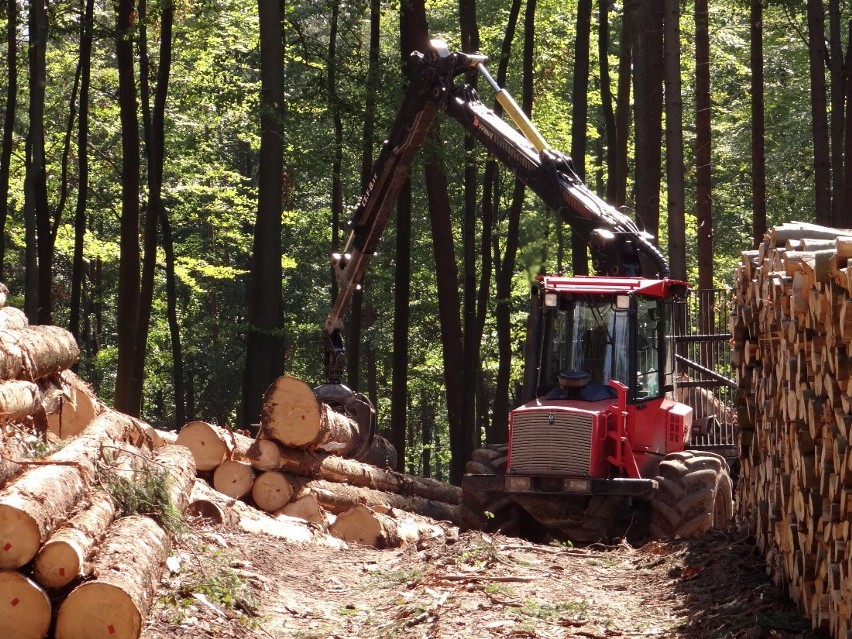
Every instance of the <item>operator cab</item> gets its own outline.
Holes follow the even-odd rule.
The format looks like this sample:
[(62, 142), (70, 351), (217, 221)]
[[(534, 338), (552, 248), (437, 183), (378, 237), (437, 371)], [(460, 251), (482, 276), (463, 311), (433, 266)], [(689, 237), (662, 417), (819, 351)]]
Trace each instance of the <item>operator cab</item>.
[(686, 291), (686, 285), (672, 280), (645, 280), (640, 278), (560, 277), (539, 277), (539, 284), (534, 291), (534, 304), (539, 312), (532, 313), (528, 348), (532, 351), (535, 379), (528, 380), (534, 397), (594, 401), (616, 397), (609, 381), (614, 380), (627, 386), (627, 401), (632, 404), (662, 398), (673, 389), (674, 378), (673, 339), (673, 301)]

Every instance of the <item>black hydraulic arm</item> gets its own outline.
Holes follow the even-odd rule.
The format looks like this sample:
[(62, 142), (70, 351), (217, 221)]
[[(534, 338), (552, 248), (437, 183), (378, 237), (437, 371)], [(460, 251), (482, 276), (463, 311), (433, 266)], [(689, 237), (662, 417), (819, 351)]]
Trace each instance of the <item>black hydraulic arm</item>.
[[(374, 166), (372, 176), (351, 218), (351, 232), (343, 253), (332, 255), (332, 263), (340, 289), (324, 328), (326, 385), (340, 384), (345, 366), (345, 351), (340, 329), (353, 294), (359, 288), (416, 154), (422, 146), (437, 112), (441, 110), (465, 127), (494, 157), (508, 168), (581, 236), (588, 244), (594, 266), (598, 274), (613, 276), (638, 276), (642, 274), (640, 252), (652, 262), (661, 277), (669, 277), (669, 268), (660, 251), (629, 217), (590, 192), (574, 171), (570, 158), (550, 147), (506, 92), (495, 83), (484, 66), (487, 57), (448, 51), (443, 43), (433, 41), (432, 49), (425, 53), (413, 52), (410, 62), (410, 87)], [(454, 82), (455, 76), (476, 68), (494, 88), (499, 101), (521, 132), (514, 128), (480, 101), (473, 87), (463, 82)]]

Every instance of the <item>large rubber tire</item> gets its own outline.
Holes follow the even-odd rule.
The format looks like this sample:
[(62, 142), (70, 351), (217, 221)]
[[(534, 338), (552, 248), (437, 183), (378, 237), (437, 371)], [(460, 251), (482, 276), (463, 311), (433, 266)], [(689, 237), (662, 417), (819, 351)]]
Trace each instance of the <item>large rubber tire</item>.
[(732, 484), (727, 463), (722, 456), (707, 451), (686, 451), (668, 455), (661, 464), (656, 479), (660, 488), (651, 504), (652, 510), (649, 531), (652, 537), (659, 539), (687, 538), (700, 535), (712, 528), (724, 528), (733, 520)]
[[(463, 478), (462, 483), (462, 497), (460, 505), (461, 530), (480, 530), (492, 533), (499, 532), (506, 535), (515, 536), (519, 534), (522, 510), (508, 495), (501, 491), (476, 491)], [(507, 444), (496, 444), (475, 450), (466, 465), (466, 473), (493, 475), (505, 474), (507, 462), (508, 448)]]

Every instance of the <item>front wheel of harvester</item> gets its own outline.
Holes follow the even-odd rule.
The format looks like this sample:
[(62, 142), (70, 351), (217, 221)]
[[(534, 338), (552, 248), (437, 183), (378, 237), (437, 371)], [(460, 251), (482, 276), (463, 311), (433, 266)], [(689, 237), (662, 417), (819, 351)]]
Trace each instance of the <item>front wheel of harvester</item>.
[[(489, 491), (481, 491), (473, 488), (470, 481), (462, 479), (462, 497), (460, 507), (460, 517), (462, 530), (481, 530), (487, 532), (498, 532), (508, 535), (518, 535), (520, 528), (521, 509), (503, 490)], [(489, 446), (475, 450), (466, 465), (466, 473), (484, 475), (504, 475), (506, 470), (508, 445), (502, 444)]]
[(680, 537), (684, 538), (697, 536), (712, 528), (722, 528), (728, 525), (733, 518), (732, 484), (727, 463), (722, 457), (711, 452), (695, 451), (686, 451), (669, 455), (660, 465), (657, 480), (659, 488), (652, 504), (650, 532), (654, 538), (662, 539)]

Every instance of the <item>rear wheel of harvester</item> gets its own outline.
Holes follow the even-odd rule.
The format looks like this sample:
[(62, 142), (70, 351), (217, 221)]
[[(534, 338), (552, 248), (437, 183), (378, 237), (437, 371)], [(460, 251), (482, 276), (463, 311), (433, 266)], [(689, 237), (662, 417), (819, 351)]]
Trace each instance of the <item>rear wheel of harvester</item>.
[[(522, 510), (504, 491), (480, 491), (472, 487), (470, 482), (462, 479), (462, 497), (460, 507), (460, 518), (463, 530), (482, 530), (488, 532), (498, 532), (509, 535), (519, 535)], [(481, 475), (504, 475), (506, 470), (508, 450), (507, 444), (494, 444), (474, 451), (465, 468), (466, 473)]]
[(669, 455), (660, 465), (657, 480), (660, 488), (651, 504), (652, 510), (650, 529), (651, 536), (659, 539), (697, 536), (712, 528), (722, 528), (728, 525), (733, 517), (732, 484), (727, 463), (720, 455), (705, 451), (686, 451)]

